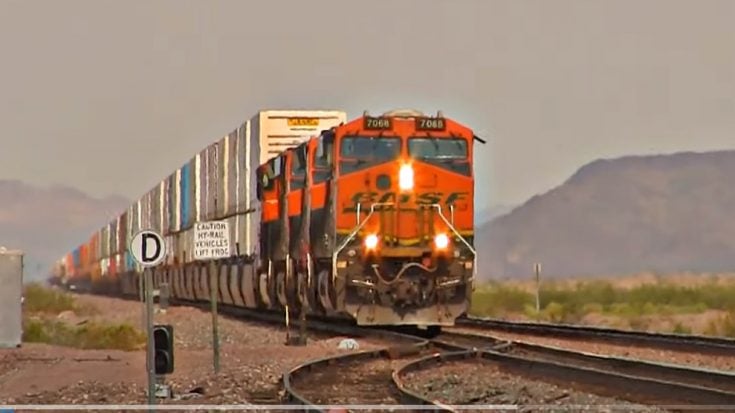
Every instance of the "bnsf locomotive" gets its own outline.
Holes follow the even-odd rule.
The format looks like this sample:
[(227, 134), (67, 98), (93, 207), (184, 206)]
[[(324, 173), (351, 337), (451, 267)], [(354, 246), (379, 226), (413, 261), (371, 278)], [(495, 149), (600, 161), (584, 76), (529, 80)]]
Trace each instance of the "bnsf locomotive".
[[(312, 314), (351, 318), (361, 325), (399, 325), (432, 326), (452, 325), (455, 319), (468, 310), (476, 265), (476, 253), (473, 247), (473, 142), (478, 139), (471, 129), (440, 114), (431, 117), (412, 110), (396, 110), (377, 116), (364, 115), (349, 122), (341, 122), (268, 159), (255, 170), (255, 199), (250, 214), (257, 214), (257, 234), (252, 253), (237, 251), (231, 259), (219, 260), (216, 267), (221, 300), (232, 305), (268, 309), (291, 309)], [(168, 282), (175, 298), (205, 301), (209, 299), (209, 267), (197, 262), (182, 262), (176, 257), (155, 269), (154, 283)], [(139, 271), (118, 271), (117, 276), (91, 283), (91, 289), (114, 294), (140, 295)], [(73, 279), (90, 279), (76, 270)], [(69, 272), (68, 262), (60, 266), (60, 273)]]

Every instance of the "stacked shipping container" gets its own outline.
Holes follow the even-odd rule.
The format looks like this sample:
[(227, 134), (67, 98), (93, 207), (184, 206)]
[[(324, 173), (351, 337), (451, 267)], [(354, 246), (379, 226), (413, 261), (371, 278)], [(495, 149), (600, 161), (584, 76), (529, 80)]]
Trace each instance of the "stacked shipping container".
[(88, 274), (91, 263), (100, 263), (98, 274), (114, 277), (122, 272), (141, 269), (132, 259), (128, 247), (133, 236), (142, 229), (153, 229), (165, 236), (167, 250), (166, 264), (191, 262), (193, 254), (193, 224), (200, 221), (227, 220), (231, 230), (231, 254), (249, 255), (257, 252), (257, 237), (259, 222), (259, 204), (256, 197), (256, 167), (286, 149), (297, 145), (322, 131), (347, 121), (345, 112), (335, 111), (286, 110), (260, 112), (227, 135), (205, 148), (140, 198), (114, 221), (97, 232), (91, 241), (70, 253), (67, 274), (79, 273)]

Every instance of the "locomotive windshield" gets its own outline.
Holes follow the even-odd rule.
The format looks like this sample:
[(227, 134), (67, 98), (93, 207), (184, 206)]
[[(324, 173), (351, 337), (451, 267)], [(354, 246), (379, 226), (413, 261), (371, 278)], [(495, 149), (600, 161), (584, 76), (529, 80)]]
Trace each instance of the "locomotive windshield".
[(437, 138), (413, 137), (408, 140), (408, 151), (410, 156), (417, 160), (435, 165), (448, 170), (468, 176), (471, 176), (471, 167), (468, 159), (468, 149), (466, 139), (450, 138)]
[(401, 138), (391, 137), (348, 136), (346, 136), (340, 141), (340, 152), (342, 160), (340, 169), (342, 173), (347, 173), (352, 172), (382, 163), (394, 160), (400, 156), (401, 148)]
[(453, 138), (411, 138), (408, 142), (409, 155), (416, 159), (466, 159), (468, 154), (466, 140)]

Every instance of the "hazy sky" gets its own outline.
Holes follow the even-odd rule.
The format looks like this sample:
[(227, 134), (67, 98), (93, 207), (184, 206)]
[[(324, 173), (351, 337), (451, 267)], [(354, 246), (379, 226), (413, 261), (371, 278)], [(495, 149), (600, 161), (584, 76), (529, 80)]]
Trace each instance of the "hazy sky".
[(432, 113), (438, 110), (469, 125), (490, 142), (476, 152), (479, 204), (519, 203), (560, 183), (582, 165), (599, 157), (735, 147), (735, 1), (620, 1), (421, 0), (329, 1), (161, 1), (60, 1), (0, 0), (0, 132), (0, 178), (17, 178), (33, 183), (66, 183), (98, 196), (114, 193), (136, 198), (212, 141), (218, 139), (261, 108), (321, 107), (347, 110), (349, 117), (400, 107), (412, 107)]

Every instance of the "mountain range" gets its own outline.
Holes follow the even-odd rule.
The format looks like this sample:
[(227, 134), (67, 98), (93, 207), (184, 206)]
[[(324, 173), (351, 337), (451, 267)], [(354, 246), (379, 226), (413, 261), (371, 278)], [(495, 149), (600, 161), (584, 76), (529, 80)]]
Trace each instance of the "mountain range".
[(0, 245), (10, 249), (19, 249), (24, 251), (24, 277), (26, 281), (45, 279), (52, 264), (66, 253), (89, 238), (94, 231), (110, 221), (127, 207), (131, 202), (120, 196), (111, 196), (100, 199), (92, 197), (72, 187), (58, 185), (45, 188), (41, 188), (16, 180), (0, 180)]
[(494, 219), (478, 228), (476, 242), (478, 249), (478, 277), (486, 279), (530, 277), (534, 263), (540, 263), (544, 277), (627, 274), (642, 271), (665, 273), (679, 271), (709, 272), (735, 270), (735, 187), (732, 182), (735, 177), (735, 150), (702, 153), (691, 152), (650, 156), (627, 156), (622, 158), (597, 160), (582, 167), (565, 182), (546, 193), (535, 196), (509, 213)]

